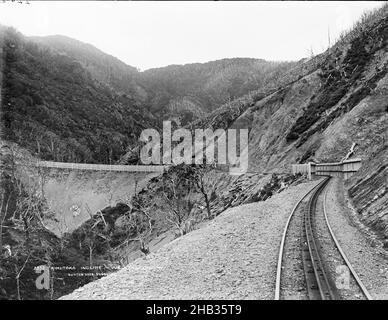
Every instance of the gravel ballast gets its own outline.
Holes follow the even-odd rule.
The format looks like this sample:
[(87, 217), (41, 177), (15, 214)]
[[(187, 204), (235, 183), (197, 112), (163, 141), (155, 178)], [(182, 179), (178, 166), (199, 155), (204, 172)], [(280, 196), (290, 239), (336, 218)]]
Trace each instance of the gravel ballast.
[(335, 235), (346, 255), (366, 287), (374, 299), (388, 299), (388, 254), (371, 236), (365, 232), (346, 201), (342, 179), (333, 179), (329, 187), (327, 195), (327, 213), (329, 221)]
[(280, 298), (283, 300), (308, 300), (308, 292), (306, 287), (305, 280), (302, 257), (302, 238), (303, 226), (304, 212), (307, 208), (308, 201), (311, 196), (311, 193), (310, 196), (306, 197), (299, 205), (294, 214), (290, 222), (287, 232), (283, 256), (282, 264), (281, 287), (281, 294)]
[[(326, 273), (331, 279), (334, 285), (336, 285), (338, 294), (338, 299), (345, 300), (362, 300), (366, 299), (354, 278), (349, 274), (348, 282), (346, 284), (338, 285), (337, 283), (340, 279), (341, 274), (338, 271), (342, 270), (336, 268), (346, 268), (346, 263), (343, 259), (334, 241), (331, 236), (329, 229), (327, 225), (324, 213), (324, 208), (325, 194), (337, 182), (331, 179), (318, 198), (317, 203), (316, 210), (313, 223), (317, 239), (318, 246), (320, 249), (320, 255), (324, 262), (324, 266)], [(328, 206), (329, 200), (326, 199), (325, 205)]]
[(119, 271), (86, 285), (60, 299), (246, 299), (274, 299), (274, 292), (277, 260), (279, 247), (283, 230), (288, 217), (293, 207), (299, 199), (319, 182), (316, 180), (291, 187), (263, 202), (252, 203), (229, 209), (202, 228), (194, 231), (167, 244), (158, 251), (135, 261)]

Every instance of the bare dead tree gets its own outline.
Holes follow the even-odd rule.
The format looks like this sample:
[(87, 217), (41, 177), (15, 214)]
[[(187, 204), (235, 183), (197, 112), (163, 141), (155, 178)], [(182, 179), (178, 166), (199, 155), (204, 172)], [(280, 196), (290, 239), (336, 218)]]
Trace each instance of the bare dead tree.
[(93, 252), (95, 248), (94, 241), (92, 239), (88, 239), (87, 241), (87, 245), (89, 250), (89, 267), (92, 267), (93, 265)]
[(20, 267), (22, 268), (18, 268), (17, 264), (14, 265), (15, 269), (15, 275), (16, 273), (15, 279), (16, 281), (17, 297), (18, 300), (21, 300), (20, 287), (20, 277), (31, 255), (31, 253), (29, 253), (22, 266)]
[(130, 209), (126, 215), (126, 221), (129, 227), (134, 230), (135, 236), (134, 238), (128, 238), (127, 241), (138, 241), (140, 245), (140, 249), (144, 254), (148, 254), (150, 252), (148, 242), (147, 244), (147, 239), (153, 230), (153, 219), (151, 215), (150, 210), (143, 202), (139, 196), (135, 194), (135, 195), (127, 205), (128, 205)]
[[(10, 200), (10, 196), (6, 197), (5, 194), (4, 192), (1, 196), (0, 218), (0, 257), (3, 246), (3, 231), (4, 225), (6, 221), (8, 213), (9, 202)], [(6, 202), (5, 199), (5, 198), (7, 198)]]
[(204, 178), (209, 171), (209, 168), (205, 166), (201, 166), (197, 168), (196, 167), (195, 178), (195, 182), (197, 187), (204, 198), (207, 213), (207, 217), (210, 219), (212, 214), (211, 213), (210, 204), (210, 200), (206, 184)]
[(16, 206), (11, 218), (10, 219), (17, 228), (24, 231), (27, 247), (29, 244), (29, 240), (30, 230), (33, 222), (35, 223), (39, 222), (39, 224), (43, 225), (43, 213), (44, 201), (37, 193), (35, 189), (31, 190), (26, 190), (21, 181), (15, 178), (14, 183), (16, 190)]
[(177, 230), (180, 236), (185, 234), (188, 232), (187, 227), (188, 223), (192, 217), (192, 210), (195, 204), (190, 200), (190, 196), (194, 190), (195, 186), (191, 175), (190, 175), (185, 171), (182, 172), (178, 171), (169, 178), (166, 185), (162, 191), (162, 197), (164, 200), (165, 206), (164, 208), (166, 216), (165, 217), (169, 224)]

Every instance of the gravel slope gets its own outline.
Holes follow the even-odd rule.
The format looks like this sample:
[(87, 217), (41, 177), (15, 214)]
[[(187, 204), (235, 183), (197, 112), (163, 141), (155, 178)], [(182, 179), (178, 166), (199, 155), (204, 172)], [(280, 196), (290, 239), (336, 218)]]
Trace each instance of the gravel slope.
[(205, 226), (167, 244), (157, 252), (135, 261), (123, 269), (117, 272), (78, 289), (60, 299), (273, 299), (278, 249), (283, 229), (292, 208), (299, 199), (319, 181), (311, 181), (287, 189), (264, 202), (253, 203), (229, 209)]
[(329, 221), (334, 233), (348, 258), (352, 264), (356, 271), (374, 299), (388, 299), (388, 254), (376, 240), (371, 237), (358, 223), (357, 218), (347, 204), (344, 192), (343, 181), (339, 179), (334, 179), (330, 184), (327, 196), (327, 212)]

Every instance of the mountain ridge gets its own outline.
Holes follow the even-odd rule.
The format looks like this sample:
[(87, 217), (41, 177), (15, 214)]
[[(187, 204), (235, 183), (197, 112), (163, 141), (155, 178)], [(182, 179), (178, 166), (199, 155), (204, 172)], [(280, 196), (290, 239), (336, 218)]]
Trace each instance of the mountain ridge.
[(253, 58), (227, 58), (201, 63), (174, 64), (162, 67), (148, 69), (140, 72), (134, 67), (130, 66), (112, 55), (106, 54), (94, 46), (66, 36), (48, 36), (44, 37), (28, 37), (32, 40), (48, 46), (59, 52), (64, 52), (69, 56), (83, 63), (84, 67), (90, 72), (94, 78), (121, 94), (125, 93), (146, 107), (152, 112), (165, 119), (176, 118), (178, 109), (179, 122), (186, 124), (194, 119), (202, 116), (206, 113), (215, 109), (228, 100), (232, 100), (248, 92), (257, 86), (261, 86), (264, 79), (278, 67), (286, 69), (292, 66), (295, 62), (276, 62)]

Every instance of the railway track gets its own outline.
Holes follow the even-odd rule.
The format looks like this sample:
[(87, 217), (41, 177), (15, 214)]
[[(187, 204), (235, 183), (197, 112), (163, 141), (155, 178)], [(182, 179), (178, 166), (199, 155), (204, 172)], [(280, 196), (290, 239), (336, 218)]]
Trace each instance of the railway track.
[[(297, 210), (300, 210), (300, 214), (303, 214), (302, 222), (301, 249), (301, 255), (306, 293), (309, 300), (337, 300), (342, 298), (331, 276), (324, 259), (325, 258), (319, 245), (314, 225), (317, 208), (317, 202), (319, 197), (325, 189), (331, 178), (327, 176), (299, 200), (292, 210), (285, 227), (282, 237), (279, 253), (276, 277), (275, 290), (275, 300), (281, 300), (283, 264), (287, 257), (284, 253), (290, 224)], [(331, 228), (326, 212), (326, 191), (323, 198), (323, 211), (326, 224), (336, 248), (341, 256), (344, 263), (348, 267), (353, 278), (358, 287), (366, 299), (371, 300), (371, 296), (361, 281), (339, 244)], [(301, 205), (307, 200), (307, 205)]]

